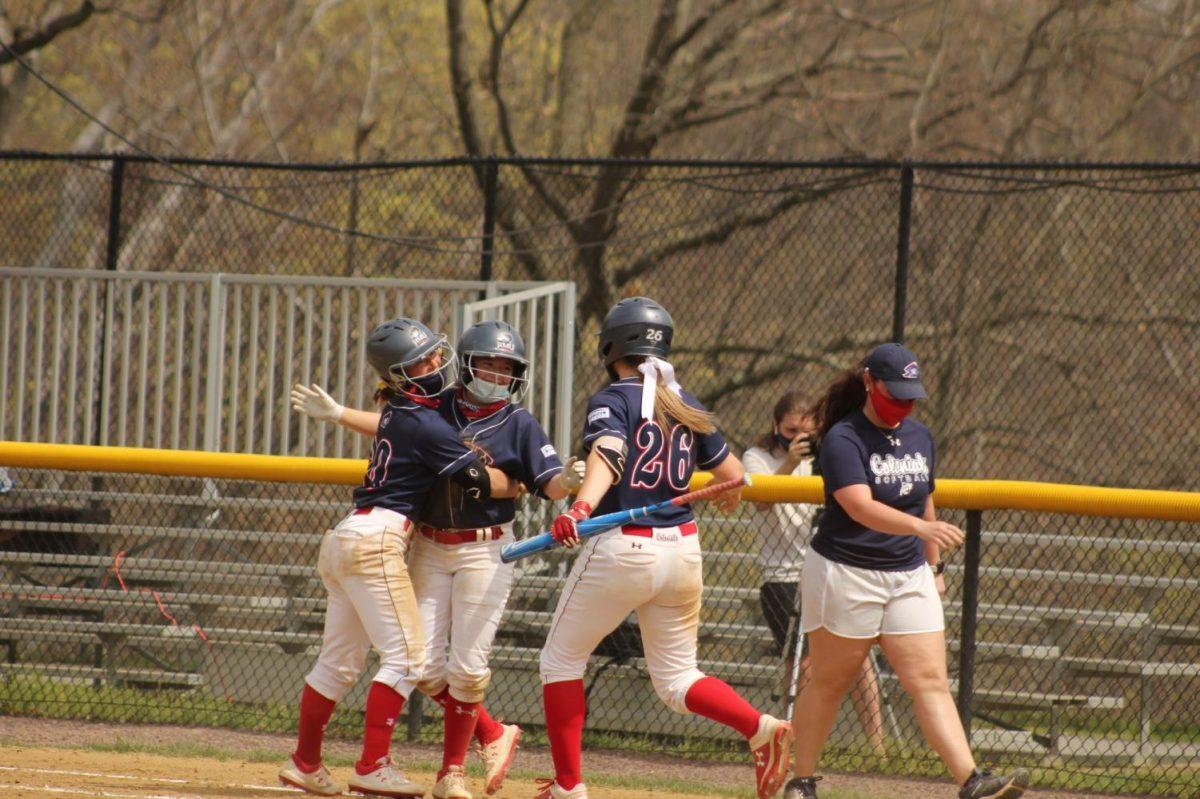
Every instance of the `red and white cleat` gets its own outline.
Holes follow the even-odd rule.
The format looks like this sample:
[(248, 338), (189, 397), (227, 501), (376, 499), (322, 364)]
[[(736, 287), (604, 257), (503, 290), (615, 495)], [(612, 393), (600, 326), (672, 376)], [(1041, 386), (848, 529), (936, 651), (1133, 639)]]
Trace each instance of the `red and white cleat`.
[(755, 767), (757, 796), (761, 799), (770, 799), (777, 793), (787, 776), (790, 763), (792, 743), (792, 731), (789, 723), (765, 714), (760, 718), (758, 731), (749, 741)]
[(382, 796), (394, 799), (414, 799), (425, 796), (425, 789), (407, 778), (402, 771), (391, 764), (390, 758), (384, 757), (377, 761), (377, 767), (366, 775), (356, 773), (347, 781), (349, 790), (373, 796)]
[(553, 778), (538, 779), (539, 790), (534, 799), (588, 799), (587, 788), (583, 783), (579, 783), (569, 790), (561, 788)]
[(343, 793), (343, 787), (335, 782), (327, 768), (323, 765), (319, 766), (316, 771), (308, 772), (302, 771), (291, 757), (279, 771), (278, 778), (281, 784), (297, 788), (310, 793), (323, 796), (335, 796)]
[(522, 731), (517, 725), (502, 724), (503, 733), (494, 741), (486, 745), (478, 745), (476, 750), (485, 765), (485, 793), (490, 796), (498, 792), (516, 755)]

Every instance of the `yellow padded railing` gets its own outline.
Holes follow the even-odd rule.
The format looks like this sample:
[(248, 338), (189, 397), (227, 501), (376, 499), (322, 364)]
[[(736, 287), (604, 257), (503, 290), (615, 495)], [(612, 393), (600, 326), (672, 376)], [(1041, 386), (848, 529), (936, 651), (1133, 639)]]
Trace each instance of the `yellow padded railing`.
[[(367, 464), (366, 460), (265, 455), (0, 441), (0, 466), (99, 472), (136, 473), (233, 479), (355, 485), (361, 482)], [(1200, 522), (1200, 493), (1194, 492), (1100, 487), (1018, 481), (938, 478), (935, 500), (940, 507), (974, 510), (1003, 509), (1096, 516)], [(742, 496), (747, 500), (766, 502), (823, 502), (821, 478), (756, 475)], [(693, 477), (692, 488), (702, 487), (710, 478), (706, 472)]]

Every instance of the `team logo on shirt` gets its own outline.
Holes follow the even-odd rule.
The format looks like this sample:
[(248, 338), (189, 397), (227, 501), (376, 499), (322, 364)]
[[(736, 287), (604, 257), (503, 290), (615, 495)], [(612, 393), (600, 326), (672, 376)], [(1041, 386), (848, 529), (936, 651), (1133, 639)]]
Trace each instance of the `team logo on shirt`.
[(609, 407), (600, 407), (593, 410), (588, 414), (587, 419), (589, 423), (595, 422), (601, 419), (610, 418), (611, 415)]
[(918, 362), (914, 361), (905, 366), (902, 373), (902, 377), (906, 379), (917, 379), (919, 376)]
[(542, 456), (547, 458), (554, 457), (557, 455), (554, 445), (548, 444), (541, 447), (541, 452)]
[(928, 462), (923, 453), (918, 452), (898, 458), (890, 453), (886, 455), (872, 454), (869, 461), (869, 467), (874, 475), (876, 484), (928, 482), (930, 472)]

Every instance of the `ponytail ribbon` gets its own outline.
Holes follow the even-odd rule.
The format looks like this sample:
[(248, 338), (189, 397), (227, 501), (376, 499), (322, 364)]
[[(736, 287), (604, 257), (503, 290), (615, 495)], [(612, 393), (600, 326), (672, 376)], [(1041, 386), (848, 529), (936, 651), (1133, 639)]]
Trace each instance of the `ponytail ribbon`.
[(638, 371), (642, 373), (643, 379), (641, 402), (641, 418), (649, 420), (654, 418), (656, 387), (660, 376), (666, 387), (677, 395), (681, 394), (682, 387), (676, 380), (673, 364), (650, 355), (645, 361), (638, 365)]

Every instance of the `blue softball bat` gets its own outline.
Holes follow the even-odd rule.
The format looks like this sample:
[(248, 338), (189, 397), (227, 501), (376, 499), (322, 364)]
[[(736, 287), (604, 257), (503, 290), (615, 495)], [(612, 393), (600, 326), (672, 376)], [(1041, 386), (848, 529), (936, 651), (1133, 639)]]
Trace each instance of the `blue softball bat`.
[[(692, 501), (709, 497), (748, 483), (748, 479), (737, 479), (710, 485), (701, 489), (681, 495), (672, 499), (633, 509), (628, 509), (590, 518), (577, 523), (577, 531), (581, 540), (632, 522), (668, 507), (682, 505)], [(507, 563), (559, 546), (548, 531), (502, 546), (500, 555), (502, 562)]]

